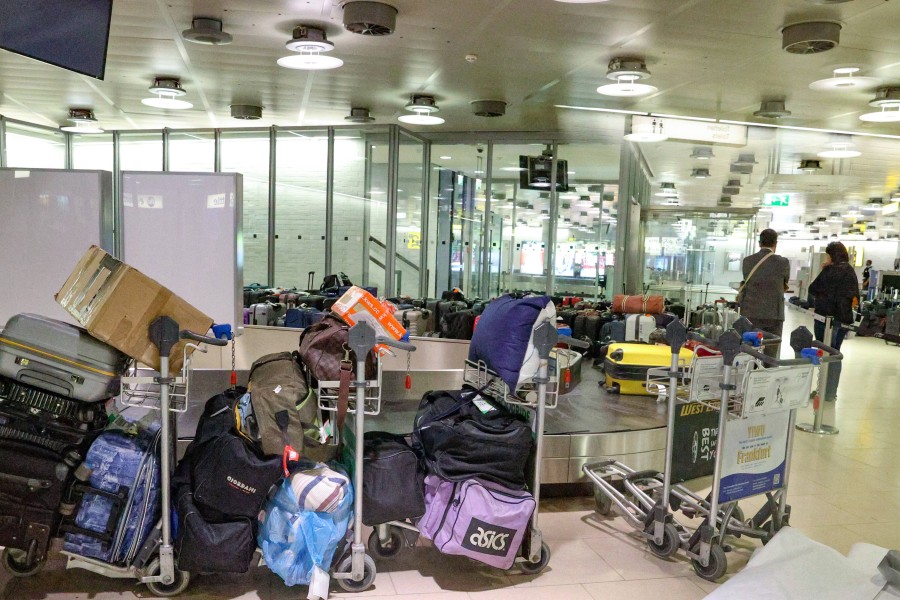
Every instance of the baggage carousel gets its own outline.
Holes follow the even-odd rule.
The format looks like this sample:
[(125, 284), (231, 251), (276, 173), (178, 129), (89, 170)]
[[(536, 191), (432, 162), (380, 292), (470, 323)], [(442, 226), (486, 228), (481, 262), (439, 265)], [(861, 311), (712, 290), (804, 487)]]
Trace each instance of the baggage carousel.
[[(601, 386), (602, 372), (593, 368), (590, 360), (585, 360), (581, 367), (581, 381), (569, 392), (559, 396), (557, 406), (546, 411), (542, 481), (548, 485), (586, 482), (580, 467), (587, 462), (605, 458), (615, 458), (638, 470), (661, 468), (664, 460), (666, 421), (665, 404), (656, 403), (656, 396), (630, 396), (607, 393)], [(410, 356), (409, 371), (413, 386), (406, 390), (407, 358), (405, 353), (383, 359), (382, 367), (382, 398), (380, 415), (366, 418), (366, 430), (381, 430), (407, 434), (411, 429), (418, 403), (424, 393), (436, 389), (459, 389), (463, 383), (463, 365), (468, 352), (468, 342), (433, 338), (412, 338), (418, 349)], [(179, 449), (183, 451), (192, 436), (206, 399), (228, 387), (231, 356), (229, 351), (220, 357), (207, 357), (193, 369), (187, 409), (178, 419)], [(252, 360), (265, 353), (296, 348), (297, 332), (280, 328), (277, 332), (261, 332), (255, 335), (268, 335), (263, 345), (251, 337), (238, 346), (237, 359), (239, 382), (245, 383)], [(258, 351), (260, 345), (265, 346), (265, 351)], [(244, 335), (254, 335), (251, 330)]]

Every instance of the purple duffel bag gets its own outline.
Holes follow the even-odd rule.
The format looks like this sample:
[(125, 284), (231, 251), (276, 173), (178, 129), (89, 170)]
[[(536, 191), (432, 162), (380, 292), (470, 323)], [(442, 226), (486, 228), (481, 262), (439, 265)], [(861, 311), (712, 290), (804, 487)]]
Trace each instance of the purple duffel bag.
[(508, 569), (513, 565), (535, 506), (534, 498), (529, 492), (511, 490), (475, 479), (453, 482), (444, 480), (434, 475), (428, 475), (425, 480), (425, 495), (426, 511), (417, 524), (420, 534), (431, 540), (439, 551), (446, 554), (461, 555), (501, 569)]

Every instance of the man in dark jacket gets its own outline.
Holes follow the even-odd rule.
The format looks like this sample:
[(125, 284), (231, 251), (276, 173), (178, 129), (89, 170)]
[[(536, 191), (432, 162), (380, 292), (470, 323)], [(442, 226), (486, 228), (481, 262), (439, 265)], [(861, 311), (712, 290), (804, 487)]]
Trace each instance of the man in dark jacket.
[[(809, 293), (814, 296), (814, 310), (819, 315), (832, 317), (832, 332), (830, 340), (824, 340), (825, 324), (817, 320), (814, 324), (815, 336), (818, 341), (823, 341), (836, 349), (840, 348), (847, 331), (844, 326), (854, 323), (853, 306), (859, 299), (859, 282), (855, 270), (849, 262), (849, 254), (845, 246), (840, 242), (831, 242), (825, 249), (827, 256), (822, 270), (809, 287)], [(841, 361), (828, 364), (828, 373), (824, 397), (826, 401), (835, 401), (841, 370)]]
[[(741, 302), (741, 315), (747, 318), (759, 329), (781, 336), (784, 322), (784, 293), (787, 289), (790, 267), (788, 259), (775, 254), (778, 233), (771, 229), (765, 229), (760, 234), (759, 239), (760, 251), (743, 259), (742, 267), (744, 279)], [(778, 358), (781, 344), (770, 344), (763, 349), (767, 355)]]

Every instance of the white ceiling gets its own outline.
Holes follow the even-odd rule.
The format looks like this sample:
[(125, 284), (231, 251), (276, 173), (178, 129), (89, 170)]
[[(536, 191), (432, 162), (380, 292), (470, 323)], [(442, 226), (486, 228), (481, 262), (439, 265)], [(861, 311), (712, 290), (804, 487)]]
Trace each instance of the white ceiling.
[[(544, 0), (388, 0), (399, 10), (395, 34), (383, 37), (360, 36), (343, 30), (339, 0), (115, 0), (105, 80), (100, 81), (0, 50), (0, 113), (12, 118), (53, 126), (64, 124), (69, 107), (90, 107), (106, 130), (259, 126), (341, 125), (351, 106), (368, 107), (378, 123), (395, 123), (411, 93), (433, 94), (447, 123), (428, 132), (545, 131), (584, 141), (601, 140), (615, 157), (609, 134), (612, 115), (554, 107), (558, 104), (774, 123), (751, 116), (763, 99), (784, 99), (793, 116), (777, 122), (790, 125), (900, 135), (900, 123), (864, 123), (858, 119), (875, 91), (815, 92), (807, 84), (829, 76), (836, 66), (854, 65), (884, 85), (900, 85), (900, 1), (858, 0), (829, 5), (809, 0), (614, 0), (589, 4), (573, 4)], [(743, 180), (758, 189), (774, 157), (781, 172), (790, 173), (800, 158), (814, 156), (826, 134), (765, 134), (751, 140), (747, 149), (728, 147), (716, 151), (712, 180), (690, 181), (690, 144), (674, 142), (643, 146), (655, 181), (676, 181), (690, 203), (714, 204), (727, 177), (728, 164), (738, 152), (755, 151), (759, 165)], [(864, 157), (836, 165), (823, 160), (824, 170), (860, 178), (854, 189), (829, 192), (828, 203), (852, 193), (861, 198), (884, 193), (897, 186), (900, 140), (856, 138)], [(298, 23), (323, 27), (345, 66), (331, 72), (290, 71), (274, 64)], [(618, 56), (644, 57), (658, 92), (642, 98), (620, 99), (599, 96), (594, 90), (605, 81), (608, 60)], [(794, 55), (781, 50), (781, 26), (803, 20), (835, 20), (843, 24), (838, 48), (817, 55)], [(194, 110), (165, 112), (139, 103), (156, 76), (180, 77)], [(180, 35), (195, 15), (220, 18), (235, 41), (226, 47), (186, 43)], [(509, 102), (505, 117), (476, 117), (468, 103), (487, 98)], [(263, 120), (252, 122), (231, 119), (228, 107), (237, 102), (263, 105)], [(753, 194), (735, 200), (735, 205), (753, 204)], [(573, 146), (571, 162), (579, 161)]]

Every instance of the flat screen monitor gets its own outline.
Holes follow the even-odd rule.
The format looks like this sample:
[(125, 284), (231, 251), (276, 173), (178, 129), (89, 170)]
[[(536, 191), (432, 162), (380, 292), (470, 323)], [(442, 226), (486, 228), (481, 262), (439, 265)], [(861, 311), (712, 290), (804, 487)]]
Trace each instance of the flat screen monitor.
[[(536, 156), (528, 156), (520, 155), (520, 188), (542, 191), (549, 191), (551, 186), (552, 158), (546, 155)], [(556, 191), (567, 191), (567, 160), (557, 160)]]
[(99, 79), (104, 78), (112, 5), (112, 0), (0, 0), (0, 48), (31, 58)]

